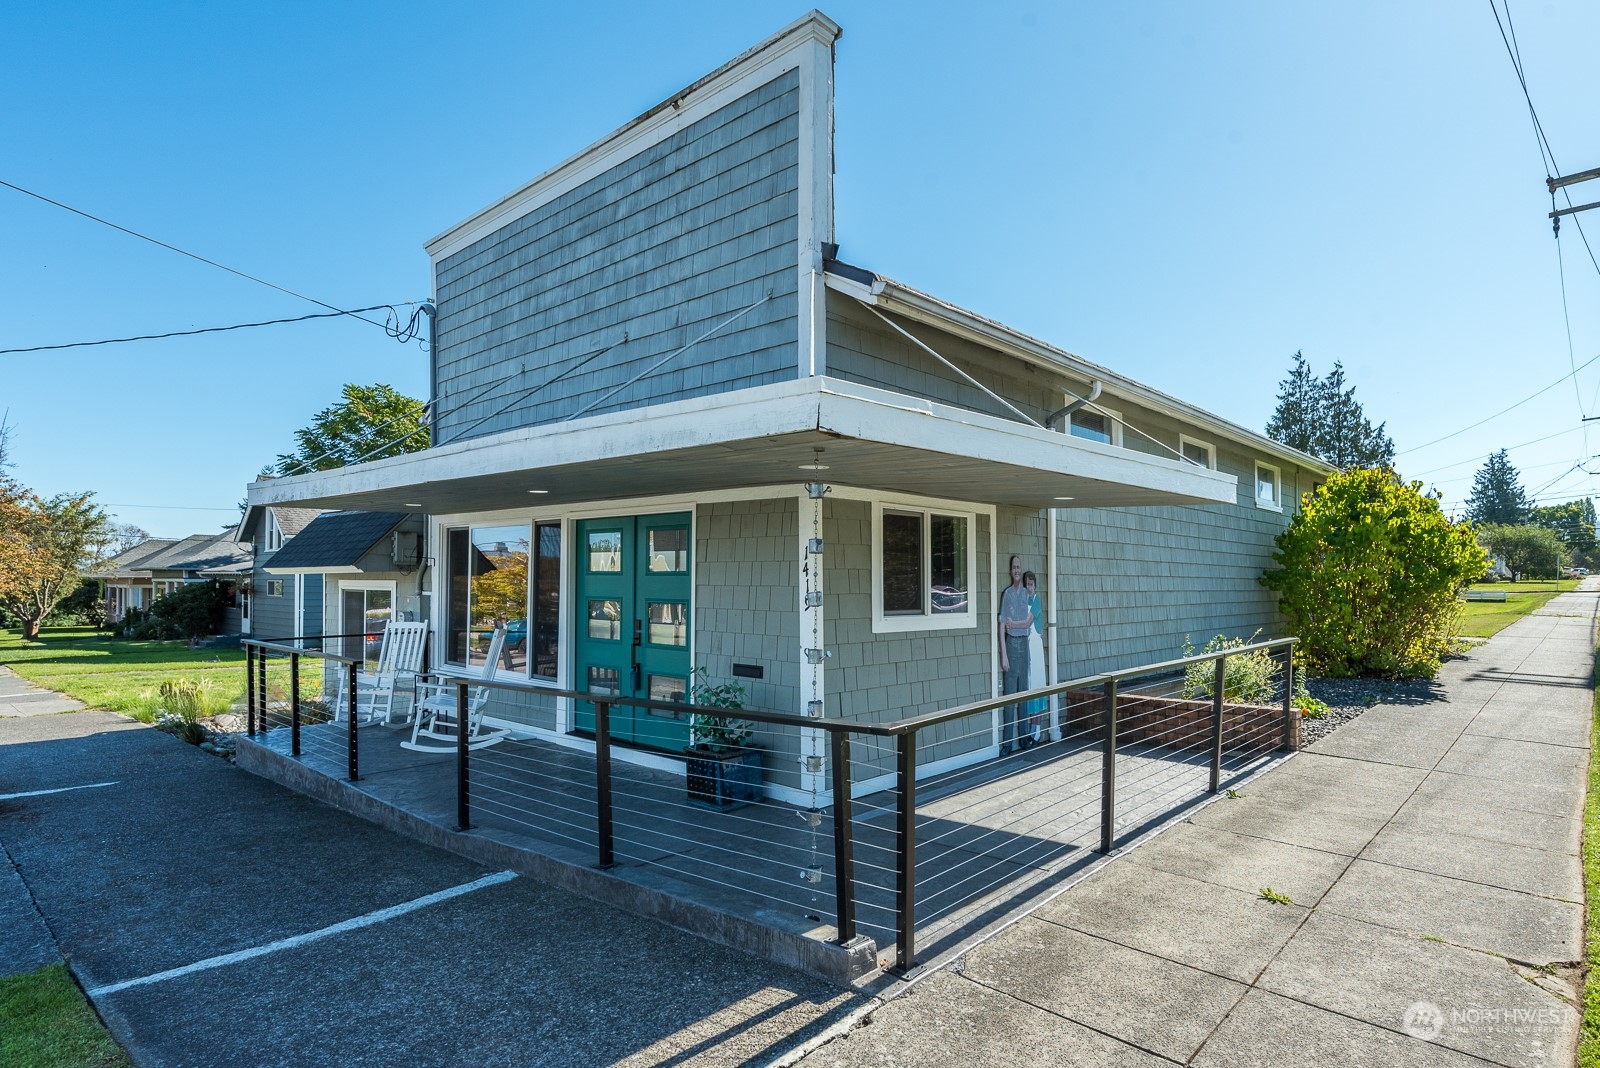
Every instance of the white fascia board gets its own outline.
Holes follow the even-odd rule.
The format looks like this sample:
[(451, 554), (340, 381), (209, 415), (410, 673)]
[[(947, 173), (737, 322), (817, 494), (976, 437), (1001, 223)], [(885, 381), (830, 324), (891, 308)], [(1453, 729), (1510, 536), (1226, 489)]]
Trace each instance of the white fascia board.
[(877, 305), (879, 294), (884, 290), (885, 284), (881, 278), (875, 280), (870, 287), (851, 279), (836, 274), (828, 273), (825, 277), (827, 287), (831, 289), (867, 305)]
[(940, 453), (1116, 484), (1133, 485), (1219, 503), (1233, 503), (1237, 496), (1237, 480), (1233, 475), (1201, 468), (1189, 463), (1078, 438), (1008, 420), (836, 379), (823, 379), (818, 412), (819, 429), (842, 436), (892, 444), (930, 453)]
[(644, 416), (634, 409), (502, 432), (413, 453), (331, 470), (275, 479), (249, 487), (250, 504), (277, 504), (417, 486), (433, 482), (648, 454), (816, 430), (818, 379), (779, 383), (652, 406)]
[(266, 573), (274, 575), (363, 574), (361, 569), (352, 565), (292, 567), (274, 567), (270, 564), (260, 569)]
[[(989, 319), (886, 279), (871, 287), (876, 306), (989, 347), (1000, 348), (1032, 364), (1067, 373), (1087, 381), (1101, 380), (1116, 394), (1181, 421), (1192, 423), (1240, 443), (1325, 475), (1338, 470), (1321, 459), (1278, 442), (1176, 398)], [(855, 297), (863, 287), (857, 286), (855, 293), (830, 279), (830, 285)]]
[(831, 47), (842, 31), (838, 24), (814, 9), (779, 32), (649, 110), (616, 131), (549, 170), (526, 185), (427, 242), (426, 251), (436, 263), (621, 162), (663, 140), (781, 74), (815, 60), (807, 49), (824, 49), (831, 65)]

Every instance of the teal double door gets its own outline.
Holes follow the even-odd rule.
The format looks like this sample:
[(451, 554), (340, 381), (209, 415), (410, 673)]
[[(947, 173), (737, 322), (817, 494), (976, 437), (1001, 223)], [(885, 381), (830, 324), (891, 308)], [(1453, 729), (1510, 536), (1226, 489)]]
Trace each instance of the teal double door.
[[(575, 689), (594, 695), (686, 702), (692, 661), (690, 615), (692, 539), (689, 513), (580, 520), (577, 525)], [(689, 745), (689, 724), (676, 713), (613, 705), (608, 726), (614, 741), (675, 752)], [(580, 702), (576, 710), (576, 731), (594, 734), (594, 705)]]

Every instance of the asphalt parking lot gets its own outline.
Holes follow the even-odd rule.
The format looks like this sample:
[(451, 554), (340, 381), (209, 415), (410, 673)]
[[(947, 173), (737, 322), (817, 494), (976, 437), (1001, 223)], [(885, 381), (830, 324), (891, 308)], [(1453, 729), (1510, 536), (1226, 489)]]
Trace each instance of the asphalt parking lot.
[(648, 920), (419, 844), (271, 784), (159, 732), (104, 712), (0, 719), (0, 838), (15, 874), (0, 865), (0, 975), (38, 967), (56, 952), (66, 959), (117, 1038), (142, 1066), (217, 1065), (728, 1065), (770, 1061), (807, 1040), (859, 1005), (859, 997), (815, 979)]

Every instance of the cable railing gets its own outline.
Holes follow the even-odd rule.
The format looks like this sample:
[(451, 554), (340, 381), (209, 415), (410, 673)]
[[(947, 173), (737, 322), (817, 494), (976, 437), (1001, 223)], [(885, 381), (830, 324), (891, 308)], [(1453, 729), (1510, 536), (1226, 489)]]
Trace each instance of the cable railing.
[[(653, 871), (650, 882), (667, 892), (817, 937), (832, 925), (830, 942), (849, 948), (894, 945), (892, 970), (903, 975), (917, 966), (920, 945), (938, 946), (986, 921), (1023, 893), (1040, 890), (1263, 765), (1273, 753), (1298, 747), (1292, 638), (1246, 645), (1071, 681), (882, 724), (746, 709), (724, 709), (468, 678), (444, 678), (445, 715), (432, 726), (439, 744), (398, 746), (453, 755), (453, 763), (424, 758), (414, 766), (453, 786), (456, 830), (513, 834), (548, 855), (576, 864)], [(245, 640), (249, 733), (272, 735), (274, 748), (352, 781), (359, 780), (364, 741), (357, 701), (361, 659), (288, 641)], [(717, 750), (694, 744), (676, 753), (638, 750), (619, 718), (677, 728), (693, 742), (704, 716), (738, 721), (745, 734)], [(482, 728), (485, 695), (513, 690), (517, 707), (562, 730)]]

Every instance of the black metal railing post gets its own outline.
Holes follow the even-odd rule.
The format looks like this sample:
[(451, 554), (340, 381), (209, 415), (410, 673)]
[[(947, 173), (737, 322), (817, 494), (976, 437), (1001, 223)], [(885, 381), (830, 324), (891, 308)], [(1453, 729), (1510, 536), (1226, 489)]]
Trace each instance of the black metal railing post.
[(854, 896), (854, 884), (851, 797), (850, 750), (848, 734), (842, 730), (832, 730), (830, 734), (830, 749), (835, 865), (835, 885), (837, 942), (843, 946), (856, 938), (856, 914)]
[(1294, 743), (1295, 735), (1294, 728), (1294, 717), (1297, 711), (1294, 704), (1294, 695), (1295, 675), (1293, 659), (1293, 645), (1284, 647), (1284, 661), (1282, 711), (1282, 742), (1279, 747), (1280, 751), (1292, 750)]
[(301, 715), (300, 698), (299, 653), (291, 653), (289, 659), (291, 676), (290, 683), (291, 729), (291, 754), (297, 758), (301, 756)]
[(347, 721), (347, 735), (348, 773), (349, 781), (356, 781), (360, 779), (359, 770), (357, 720), (357, 687), (358, 663), (352, 662), (347, 665), (346, 679), (347, 693), (346, 707)]
[(1226, 653), (1217, 658), (1214, 676), (1214, 688), (1211, 717), (1212, 721), (1212, 746), (1210, 780), (1210, 792), (1214, 794), (1220, 791), (1223, 749), (1225, 673)]
[(896, 897), (897, 931), (897, 949), (895, 970), (904, 976), (915, 964), (915, 802), (916, 730), (909, 730), (897, 735), (897, 784), (898, 788), (896, 846), (898, 861), (898, 873)]
[(614, 865), (614, 827), (609, 722), (610, 703), (600, 700), (595, 702), (595, 756), (598, 866), (604, 870)]
[(464, 831), (471, 830), (469, 787), (469, 734), (467, 721), (469, 705), (468, 686), (465, 681), (456, 681), (456, 747), (457, 807), (457, 830)]
[(257, 652), (253, 646), (245, 645), (246, 661), (246, 674), (247, 690), (246, 697), (247, 719), (247, 735), (253, 739), (256, 735), (256, 689), (254, 669)]
[(1116, 749), (1117, 691), (1117, 680), (1111, 677), (1104, 685), (1102, 788), (1101, 839), (1101, 853), (1109, 853), (1113, 849), (1115, 837)]

